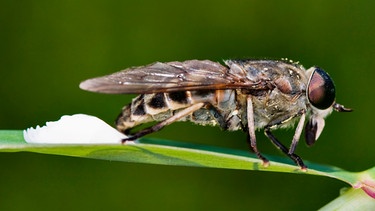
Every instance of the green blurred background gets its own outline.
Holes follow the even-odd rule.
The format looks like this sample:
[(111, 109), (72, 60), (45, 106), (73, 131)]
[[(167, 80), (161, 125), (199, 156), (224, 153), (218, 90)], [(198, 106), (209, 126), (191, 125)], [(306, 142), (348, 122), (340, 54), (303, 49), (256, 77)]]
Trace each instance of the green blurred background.
[[(373, 114), (374, 101), (375, 25), (374, 1), (317, 0), (313, 1), (212, 1), (191, 0), (182, 2), (166, 0), (124, 1), (71, 0), (67, 1), (25, 0), (21, 1), (1, 0), (0, 5), (0, 97), (0, 129), (22, 129), (58, 119), (65, 114), (85, 113), (97, 116), (112, 124), (123, 105), (128, 103), (133, 96), (107, 95), (86, 92), (79, 89), (78, 84), (84, 79), (107, 74), (132, 66), (144, 65), (157, 61), (169, 61), (195, 59), (209, 59), (215, 61), (233, 58), (278, 58), (287, 57), (299, 61), (307, 67), (318, 65), (326, 70), (335, 81), (338, 102), (355, 109), (354, 113), (334, 113), (327, 119), (325, 130), (314, 147), (308, 148), (302, 142), (297, 151), (304, 159), (319, 163), (334, 165), (353, 171), (366, 170), (374, 165)], [(0, 158), (0, 210), (84, 210), (122, 209), (127, 210), (209, 210), (316, 210), (339, 195), (339, 190), (347, 184), (331, 179), (311, 176), (234, 170), (165, 166), (103, 161), (27, 153), (1, 153)], [(195, 126), (190, 123), (176, 123), (160, 132), (148, 136), (174, 140), (241, 149), (246, 150), (246, 135), (241, 132), (223, 132), (216, 128)], [(258, 136), (259, 147), (263, 153), (281, 155), (259, 131)], [(276, 132), (284, 143), (289, 144), (294, 130)]]

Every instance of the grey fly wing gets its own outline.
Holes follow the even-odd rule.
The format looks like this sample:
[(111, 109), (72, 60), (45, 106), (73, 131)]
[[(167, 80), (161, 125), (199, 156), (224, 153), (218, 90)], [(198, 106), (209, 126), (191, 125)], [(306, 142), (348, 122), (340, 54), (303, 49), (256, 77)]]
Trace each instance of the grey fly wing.
[(79, 85), (81, 89), (94, 92), (115, 94), (132, 93), (136, 94), (143, 93), (170, 92), (184, 90), (213, 89), (223, 89), (247, 87), (254, 85), (254, 82), (246, 81), (242, 78), (228, 73), (228, 67), (222, 65), (218, 63), (207, 60), (189, 60), (182, 62), (171, 62), (165, 63), (157, 62), (146, 66), (130, 68), (110, 75), (86, 80)]

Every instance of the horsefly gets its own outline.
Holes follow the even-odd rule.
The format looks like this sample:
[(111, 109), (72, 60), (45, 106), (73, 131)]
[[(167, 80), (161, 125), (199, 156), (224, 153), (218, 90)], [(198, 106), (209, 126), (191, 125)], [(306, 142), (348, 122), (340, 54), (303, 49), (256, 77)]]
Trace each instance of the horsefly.
[[(202, 125), (218, 126), (224, 130), (234, 131), (239, 130), (245, 131), (248, 135), (247, 141), (250, 149), (262, 161), (264, 166), (269, 166), (269, 161), (259, 151), (256, 144), (255, 130), (262, 129), (271, 142), (298, 165), (303, 170), (308, 169), (302, 159), (294, 153), (305, 125), (305, 142), (310, 146), (314, 144), (323, 130), (325, 122), (324, 118), (330, 114), (333, 109), (339, 112), (350, 112), (351, 110), (335, 102), (335, 86), (329, 75), (322, 69), (318, 67), (312, 67), (306, 70), (301, 64), (286, 60), (225, 60), (225, 65), (207, 60), (189, 60), (182, 62), (172, 62), (164, 63), (158, 62), (145, 66), (129, 68), (113, 74), (84, 81), (80, 85), (81, 89), (99, 93), (122, 94), (134, 93), (140, 95), (133, 99), (131, 103), (123, 108), (116, 121), (117, 130), (129, 135), (131, 129), (143, 123), (157, 121), (155, 125), (131, 134), (124, 142), (137, 139), (145, 135), (155, 132), (176, 121), (189, 121)], [(293, 126), (298, 119), (297, 126), (290, 147), (286, 147), (270, 132), (275, 129)], [(309, 122), (304, 124), (307, 117)]]

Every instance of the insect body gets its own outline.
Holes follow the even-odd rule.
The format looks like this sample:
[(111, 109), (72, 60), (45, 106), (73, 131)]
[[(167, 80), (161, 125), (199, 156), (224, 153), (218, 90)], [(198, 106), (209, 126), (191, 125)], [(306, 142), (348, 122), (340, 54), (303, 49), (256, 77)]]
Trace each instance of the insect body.
[[(120, 94), (125, 93), (136, 93), (140, 95), (134, 99), (130, 105), (124, 107), (116, 121), (117, 129), (127, 134), (131, 129), (143, 123), (157, 121), (155, 125), (137, 132), (124, 141), (133, 140), (158, 130), (176, 121), (191, 121), (198, 124), (218, 126), (225, 130), (242, 130), (247, 132), (249, 147), (263, 162), (267, 166), (269, 162), (257, 149), (255, 131), (257, 129), (264, 129), (265, 134), (275, 146), (288, 156), (303, 169), (307, 168), (300, 157), (294, 153), (305, 123), (306, 116), (309, 119), (305, 127), (305, 137), (307, 145), (313, 145), (324, 128), (324, 118), (331, 113), (332, 109), (341, 112), (352, 111), (335, 102), (335, 87), (329, 75), (318, 67), (313, 67), (307, 70), (297, 63), (284, 61), (264, 60), (231, 60), (225, 61), (225, 65), (210, 61), (189, 60), (182, 62), (156, 63), (146, 66), (130, 68), (110, 75), (87, 80), (81, 83), (80, 87), (85, 90), (104, 93)], [(270, 130), (292, 126), (297, 119), (299, 121), (289, 149), (276, 139)]]

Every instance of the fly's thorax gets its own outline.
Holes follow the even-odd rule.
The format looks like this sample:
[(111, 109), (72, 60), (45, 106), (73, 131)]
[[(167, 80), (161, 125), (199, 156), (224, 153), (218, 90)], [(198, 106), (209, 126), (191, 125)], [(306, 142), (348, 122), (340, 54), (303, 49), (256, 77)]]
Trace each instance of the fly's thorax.
[[(247, 89), (242, 89), (238, 96), (245, 95), (243, 96), (251, 95), (253, 102), (255, 127), (259, 129), (271, 125), (275, 122), (284, 122), (278, 126), (287, 126), (293, 121), (283, 121), (291, 116), (295, 116), (300, 110), (306, 110), (306, 105), (308, 102), (305, 95), (310, 73), (305, 70), (303, 66), (296, 63), (279, 61), (261, 60), (247, 60), (245, 61), (235, 61), (227, 62), (234, 74), (243, 74), (248, 79), (261, 84), (262, 89), (253, 88)], [(242, 122), (247, 122), (246, 118), (242, 118)], [(238, 102), (240, 98), (242, 97), (237, 97)]]
[(254, 96), (253, 99), (254, 116), (255, 126), (258, 130), (267, 126), (276, 127), (287, 127), (292, 126), (293, 123), (292, 118), (296, 117), (301, 110), (306, 110), (306, 99), (305, 95), (300, 94), (295, 96), (290, 96), (283, 94), (278, 90), (273, 90), (269, 95), (265, 96)]
[(226, 63), (230, 68), (229, 72), (234, 75), (241, 77), (246, 77), (248, 80), (256, 82), (263, 81), (269, 81), (274, 82), (276, 79), (284, 77), (290, 82), (293, 87), (294, 81), (298, 83), (299, 82), (306, 84), (308, 80), (309, 76), (306, 72), (305, 68), (301, 65), (297, 63), (281, 61), (273, 60), (227, 60)]
[(278, 127), (289, 127), (294, 125), (294, 117), (298, 116), (301, 111), (306, 111), (308, 102), (305, 94), (308, 81), (308, 76), (305, 70), (301, 65), (279, 62), (274, 62), (275, 68), (268, 68), (266, 64), (261, 64), (265, 66), (261, 68), (263, 73), (268, 77), (274, 88), (265, 95), (255, 96), (253, 101), (254, 105), (255, 126), (258, 128), (262, 128), (267, 126)]

